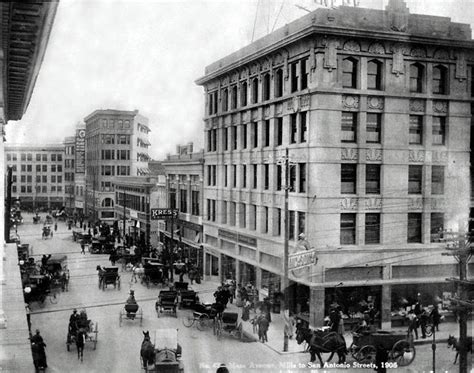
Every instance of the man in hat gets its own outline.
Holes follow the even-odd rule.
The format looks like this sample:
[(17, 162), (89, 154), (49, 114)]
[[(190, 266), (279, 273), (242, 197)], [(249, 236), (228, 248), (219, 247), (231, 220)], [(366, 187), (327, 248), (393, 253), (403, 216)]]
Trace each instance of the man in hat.
[(31, 341), (34, 359), (35, 367), (40, 368), (40, 367), (47, 368), (47, 364), (45, 350), (46, 345), (40, 333), (39, 329), (36, 329), (36, 333), (35, 335), (31, 337)]
[(134, 290), (130, 290), (130, 294), (126, 302), (126, 304), (137, 304), (137, 303), (134, 296)]
[(71, 335), (75, 335), (75, 334), (77, 331), (77, 323), (79, 319), (79, 315), (77, 313), (77, 309), (74, 308), (69, 320), (69, 331)]
[(125, 309), (127, 313), (127, 317), (128, 317), (134, 320), (135, 316), (136, 311), (137, 313), (138, 307), (136, 300), (134, 296), (134, 290), (130, 290), (130, 294), (126, 302)]

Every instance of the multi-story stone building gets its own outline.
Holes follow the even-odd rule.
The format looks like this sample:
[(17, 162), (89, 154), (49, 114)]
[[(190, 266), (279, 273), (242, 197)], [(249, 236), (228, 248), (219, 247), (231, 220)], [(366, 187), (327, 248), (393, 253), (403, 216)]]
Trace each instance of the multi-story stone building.
[(179, 247), (183, 252), (185, 257), (197, 264), (199, 269), (203, 269), (203, 260), (202, 235), (203, 231), (202, 222), (202, 198), (204, 166), (203, 151), (193, 152), (193, 142), (186, 145), (178, 145), (176, 154), (168, 154), (165, 160), (161, 161), (166, 177), (166, 182), (162, 186), (166, 191), (161, 195), (166, 197), (159, 200), (156, 207), (178, 209), (178, 217), (171, 222), (171, 219), (163, 220), (158, 226), (160, 241), (167, 247)]
[(16, 145), (10, 144), (5, 146), (6, 160), (7, 167), (12, 166), (12, 197), (16, 199), (20, 199), (22, 208), (31, 210), (38, 209), (58, 209), (65, 206), (65, 198), (64, 179), (65, 171), (64, 166), (65, 152), (65, 148), (64, 144), (39, 145), (29, 144), (20, 144)]
[(65, 204), (66, 209), (69, 214), (73, 213), (75, 209), (75, 136), (70, 136), (65, 138), (64, 143), (65, 151), (64, 158), (64, 182)]
[(74, 166), (74, 199), (75, 213), (79, 216), (83, 216), (85, 212), (86, 181), (85, 178), (86, 167), (85, 160), (86, 162), (85, 147), (85, 127), (84, 123), (79, 123), (76, 125), (75, 136), (75, 140), (74, 153), (75, 157)]
[[(318, 263), (306, 270), (290, 271), (292, 297), (290, 306), (296, 311), (308, 311), (311, 324), (320, 326), (330, 303), (336, 301), (348, 312), (360, 302), (372, 303), (381, 313), (382, 325), (391, 322), (391, 309), (397, 309), (405, 300), (414, 301), (420, 292), (425, 304), (432, 304), (434, 297), (451, 290), (444, 279), (457, 273), (456, 262), (450, 257), (441, 255), (445, 248), (436, 233), (445, 228), (464, 229), (468, 219), (470, 130), (474, 53), (470, 27), (445, 17), (411, 14), (402, 0), (391, 0), (385, 10), (344, 7), (316, 10), (240, 50), (206, 67), (205, 75), (196, 82), (205, 88), (205, 129), (204, 242), (205, 252), (217, 265), (220, 277), (235, 276), (238, 282), (253, 282), (265, 294), (279, 289), (283, 268), (285, 187), (289, 188), (288, 232), (291, 252), (299, 250), (298, 237), (304, 232), (308, 245), (318, 251)], [(289, 152), (288, 176), (285, 172), (285, 149)]]
[(112, 222), (114, 218), (114, 204), (115, 196), (113, 184), (116, 176), (142, 176), (148, 174), (148, 148), (150, 144), (148, 140), (148, 134), (150, 130), (148, 126), (148, 119), (138, 113), (138, 110), (132, 111), (110, 110), (96, 110), (84, 119), (86, 126), (85, 132), (86, 148), (86, 214), (96, 219)]

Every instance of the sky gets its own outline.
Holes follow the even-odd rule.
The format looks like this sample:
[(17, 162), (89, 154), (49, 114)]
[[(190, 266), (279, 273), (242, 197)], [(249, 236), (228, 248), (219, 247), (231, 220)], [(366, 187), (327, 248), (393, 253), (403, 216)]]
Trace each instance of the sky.
[[(307, 13), (303, 8), (313, 10), (319, 7), (314, 0), (187, 0), (166, 1), (150, 0), (145, 1), (125, 0), (61, 0), (58, 9), (45, 56), (28, 109), (19, 122), (10, 121), (7, 126), (7, 143), (57, 143), (74, 134), (75, 125), (96, 109), (137, 110), (149, 119), (151, 146), (148, 153), (156, 160), (163, 159), (167, 153), (175, 153), (176, 145), (193, 142), (195, 151), (203, 147), (203, 129), (204, 99), (203, 88), (195, 84), (195, 80), (204, 75), (206, 66)], [(450, 17), (455, 22), (474, 24), (474, 0), (405, 0), (411, 12)], [(389, 0), (360, 0), (360, 7), (382, 9)]]

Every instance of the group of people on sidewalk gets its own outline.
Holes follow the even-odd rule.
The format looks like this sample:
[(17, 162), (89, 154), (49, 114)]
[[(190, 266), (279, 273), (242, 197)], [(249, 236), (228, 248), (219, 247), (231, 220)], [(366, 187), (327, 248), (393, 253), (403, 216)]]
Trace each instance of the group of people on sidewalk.
[(409, 311), (407, 315), (408, 321), (408, 335), (414, 335), (417, 340), (419, 338), (418, 331), (419, 326), (421, 330), (421, 338), (426, 339), (426, 331), (427, 325), (431, 322), (435, 330), (439, 332), (439, 324), (441, 321), (441, 317), (437, 305), (429, 312), (424, 308), (422, 306), (420, 301), (417, 301), (413, 309)]

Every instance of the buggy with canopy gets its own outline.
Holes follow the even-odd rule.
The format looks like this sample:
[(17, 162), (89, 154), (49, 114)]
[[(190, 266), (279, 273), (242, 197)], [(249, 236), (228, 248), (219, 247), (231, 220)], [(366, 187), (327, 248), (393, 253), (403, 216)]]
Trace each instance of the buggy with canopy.
[(181, 361), (182, 349), (178, 342), (178, 333), (177, 329), (158, 329), (154, 331), (152, 339), (154, 348), (154, 364), (152, 365), (144, 364), (143, 357), (141, 360), (146, 372), (153, 372), (160, 373), (158, 372), (175, 373), (184, 373), (184, 363)]
[(167, 311), (171, 313), (177, 318), (177, 315), (178, 292), (171, 290), (161, 290), (159, 294), (157, 302), (155, 304), (155, 308), (157, 313), (157, 317), (160, 317), (160, 313)]
[(98, 285), (99, 283), (99, 289), (105, 290), (106, 289), (108, 285), (112, 285), (119, 290), (120, 290), (120, 276), (118, 272), (119, 267), (105, 267), (97, 266), (99, 280)]

